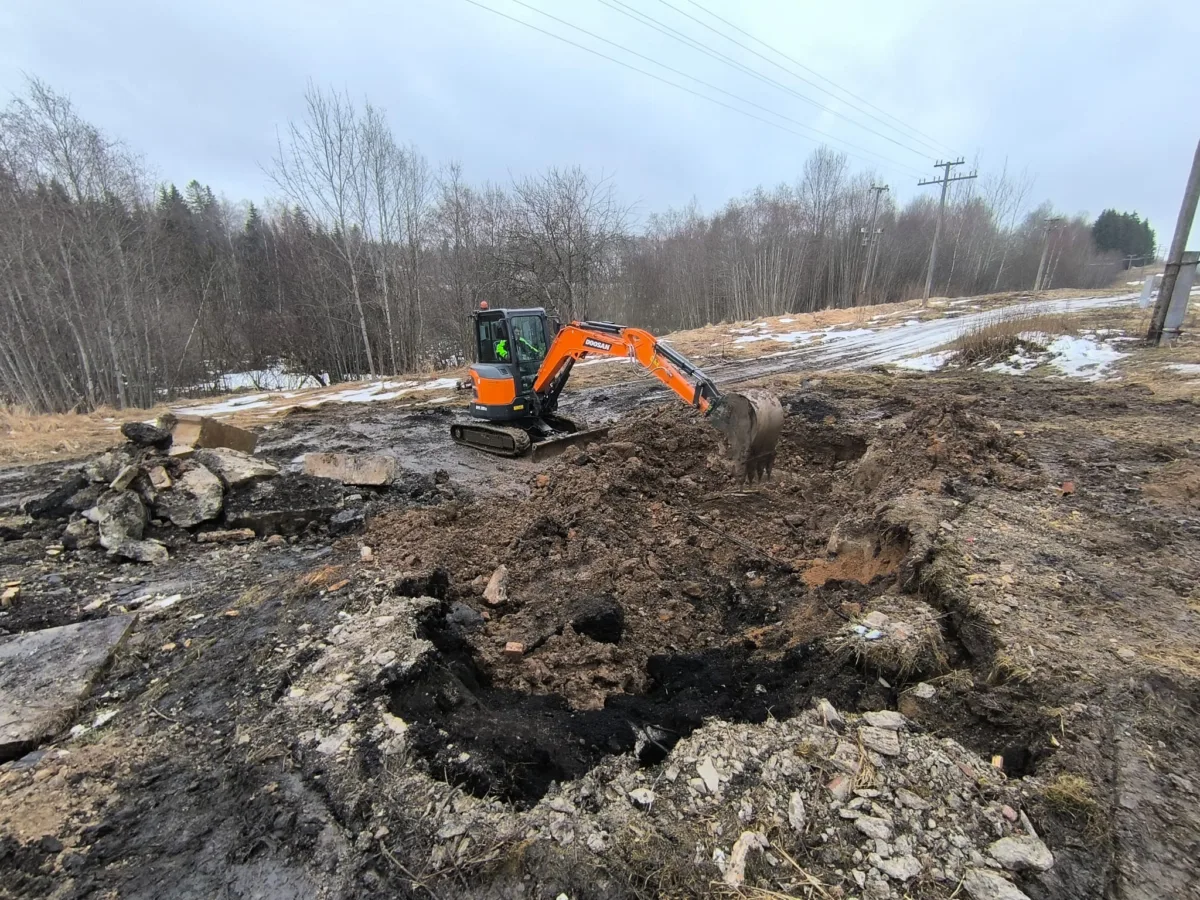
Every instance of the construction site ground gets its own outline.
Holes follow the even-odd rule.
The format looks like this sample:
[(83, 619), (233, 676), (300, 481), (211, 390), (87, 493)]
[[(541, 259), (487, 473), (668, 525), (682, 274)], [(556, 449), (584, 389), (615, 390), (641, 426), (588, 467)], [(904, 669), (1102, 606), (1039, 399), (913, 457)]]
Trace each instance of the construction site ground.
[[(112, 560), (99, 550), (62, 550), (63, 523), (40, 520), (0, 541), (0, 586), (20, 584), (0, 623), (9, 636), (130, 614), (134, 624), (58, 737), (0, 768), (0, 897), (110, 898), (509, 897), (1200, 897), (1200, 412), (1193, 372), (1200, 350), (1186, 340), (1167, 352), (1132, 346), (1105, 379), (1092, 381), (1036, 370), (1018, 377), (966, 366), (914, 373), (876, 359), (877, 341), (834, 359), (816, 341), (744, 358), (743, 334), (870, 323), (749, 323), (676, 339), (723, 384), (772, 388), (788, 412), (771, 480), (740, 485), (705, 419), (617, 364), (586, 369), (564, 412), (612, 424), (607, 437), (542, 463), (494, 458), (449, 444), (448, 428), (462, 400), (324, 404), (258, 418), (260, 456), (288, 470), (308, 451), (389, 452), (404, 472), (388, 490), (343, 488), (341, 502), (367, 508), (363, 530), (335, 537), (319, 523), (287, 538), (214, 545), (164, 531), (172, 557), (158, 567)], [(55, 484), (71, 453), (30, 444), (24, 463), (0, 471), (0, 518)], [(1079, 327), (1135, 334), (1144, 314), (1120, 298), (1074, 309)], [(945, 323), (942, 315), (898, 310), (921, 323)]]

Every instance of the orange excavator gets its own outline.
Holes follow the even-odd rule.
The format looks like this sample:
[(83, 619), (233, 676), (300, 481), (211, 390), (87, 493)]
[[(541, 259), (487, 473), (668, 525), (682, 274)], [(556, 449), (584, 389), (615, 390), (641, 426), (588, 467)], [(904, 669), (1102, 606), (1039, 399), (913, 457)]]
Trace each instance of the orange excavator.
[(546, 456), (566, 446), (603, 435), (606, 429), (592, 429), (557, 413), (558, 400), (576, 362), (592, 357), (630, 358), (703, 414), (726, 439), (728, 454), (743, 476), (751, 480), (770, 475), (784, 414), (778, 398), (765, 390), (721, 393), (709, 377), (686, 358), (643, 330), (604, 322), (578, 321), (562, 326), (542, 308), (489, 309), (485, 302), (474, 315), (476, 361), (470, 368), (473, 395), (469, 413), (475, 421), (454, 423), (450, 431), (455, 442), (502, 456)]

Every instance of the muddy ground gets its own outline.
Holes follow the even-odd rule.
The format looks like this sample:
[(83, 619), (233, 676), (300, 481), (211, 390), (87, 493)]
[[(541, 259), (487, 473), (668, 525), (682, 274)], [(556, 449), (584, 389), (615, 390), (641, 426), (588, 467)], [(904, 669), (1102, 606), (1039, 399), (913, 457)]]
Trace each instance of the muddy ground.
[[(333, 408), (294, 414), (263, 435), (260, 453), (285, 467), (309, 449), (392, 450), (410, 471), (397, 488), (353, 499), (371, 512), (364, 532), (336, 539), (317, 527), (284, 542), (212, 547), (178, 540), (165, 567), (111, 562), (98, 551), (54, 552), (61, 526), (49, 522), (0, 545), (0, 581), (22, 580), (21, 598), (0, 620), (10, 633), (106, 616), (145, 596), (182, 594), (181, 603), (143, 616), (76, 720), (85, 725), (114, 710), (109, 722), (0, 767), (0, 897), (642, 897), (734, 893), (750, 896), (963, 896), (973, 846), (957, 862), (918, 824), (920, 875), (886, 878), (866, 861), (852, 810), (833, 800), (838, 737), (809, 712), (821, 697), (846, 714), (899, 708), (907, 717), (900, 763), (867, 751), (853, 769), (860, 804), (905, 782), (974, 842), (1033, 828), (1054, 854), (1054, 867), (1009, 875), (1030, 898), (1195, 896), (1200, 830), (1200, 513), (1200, 406), (1124, 386), (984, 375), (910, 376), (874, 373), (773, 381), (789, 414), (771, 482), (734, 484), (713, 432), (692, 412), (621, 387), (585, 396), (580, 406), (600, 418), (632, 405), (603, 441), (540, 465), (492, 459), (441, 443), (449, 414)], [(719, 865), (742, 829), (760, 829), (772, 850), (750, 862), (743, 886), (731, 887)], [(62, 467), (5, 472), (0, 502), (11, 506)], [(702, 809), (704, 754), (735, 775)], [(894, 623), (881, 640), (867, 641), (853, 627), (878, 610)], [(806, 799), (809, 825), (789, 827), (788, 792)], [(499, 565), (508, 570), (504, 597), (491, 604), (483, 592)], [(950, 776), (918, 773), (918, 758), (943, 753)], [(793, 751), (804, 759), (776, 783), (771, 766)]]

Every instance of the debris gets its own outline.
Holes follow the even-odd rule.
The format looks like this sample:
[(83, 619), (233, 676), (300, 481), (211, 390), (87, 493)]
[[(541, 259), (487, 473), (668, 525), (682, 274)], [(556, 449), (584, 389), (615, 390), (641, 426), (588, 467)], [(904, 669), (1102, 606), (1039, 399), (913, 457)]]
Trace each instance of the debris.
[(172, 485), (172, 479), (163, 465), (157, 465), (152, 467), (148, 470), (147, 474), (153, 488), (157, 491), (169, 489)]
[(132, 491), (107, 492), (96, 506), (96, 520), (99, 527), (99, 543), (107, 550), (115, 552), (121, 544), (131, 541), (139, 541), (142, 537), (148, 518), (148, 513), (140, 497)]
[(27, 515), (18, 515), (14, 516), (0, 516), (0, 541), (6, 541), (20, 539), (33, 524), (33, 519)]
[(121, 556), (135, 561), (153, 564), (160, 564), (169, 560), (169, 553), (165, 545), (153, 540), (125, 540), (120, 543), (111, 551), (114, 555)]
[(115, 616), (0, 638), (0, 763), (17, 758), (62, 731), (74, 715), (78, 704), (88, 695), (93, 680), (125, 638), (136, 616)]
[(235, 609), (228, 609), (222, 614), (226, 617), (236, 617), (240, 616), (240, 612)]
[(7, 585), (0, 594), (0, 607), (7, 608), (11, 607), (15, 601), (19, 598), (21, 587), (19, 583)]
[(221, 512), (224, 492), (222, 482), (206, 468), (196, 463), (176, 479), (172, 487), (159, 493), (154, 504), (155, 512), (181, 528), (189, 528), (215, 518)]
[(806, 822), (806, 811), (803, 799), (799, 792), (793, 791), (789, 798), (787, 814), (789, 823), (798, 834), (803, 834)]
[(366, 517), (364, 509), (360, 507), (346, 509), (338, 512), (331, 517), (329, 523), (330, 533), (335, 536), (351, 533), (362, 529), (366, 523)]
[(974, 868), (967, 870), (962, 881), (962, 886), (972, 900), (1029, 900), (1027, 895), (1001, 875), (986, 869)]
[(1046, 871), (1054, 865), (1053, 855), (1044, 843), (1039, 838), (1028, 835), (1018, 835), (1001, 838), (988, 846), (988, 853), (1000, 863), (1004, 868), (1015, 871), (1031, 870)]
[(761, 834), (756, 832), (744, 831), (735, 842), (723, 873), (724, 883), (733, 888), (739, 888), (745, 881), (745, 868), (748, 855), (753, 850), (766, 850), (769, 846), (767, 839)]
[(871, 726), (861, 726), (858, 731), (859, 738), (864, 746), (886, 756), (898, 756), (900, 752), (900, 743), (896, 730), (880, 728)]
[[(46, 519), (65, 518), (72, 510), (68, 503), (72, 497), (88, 485), (89, 479), (79, 472), (72, 474), (61, 484), (49, 493), (39, 498), (27, 501), (24, 505), (24, 512), (34, 519)], [(108, 477), (105, 481), (112, 480)]]
[(218, 530), (197, 533), (196, 540), (200, 543), (224, 543), (241, 542), (253, 540), (256, 536), (253, 529), (244, 528), (240, 529)]
[(720, 782), (720, 777), (715, 767), (711, 758), (705, 757), (701, 762), (697, 764), (697, 772), (709, 794), (714, 795), (718, 793)]
[(902, 855), (880, 860), (874, 864), (890, 878), (901, 881), (907, 881), (919, 876), (922, 871), (921, 863), (914, 857), (910, 855)]
[(1129, 647), (1122, 647), (1115, 650), (1117, 657), (1126, 662), (1131, 662), (1137, 658), (1137, 653)]
[(326, 589), (328, 593), (335, 593), (345, 587), (350, 583), (350, 579), (342, 579), (331, 585)]
[(188, 414), (176, 414), (166, 421), (173, 421), (170, 454), (174, 456), (187, 456), (197, 449), (222, 447), (237, 450), (246, 453), (253, 453), (257, 442), (257, 436), (246, 430), (206, 417)]
[(372, 562), (374, 558), (372, 547), (366, 545), (360, 546), (360, 560), (363, 562)]
[(1061, 495), (1069, 495), (1075, 493), (1075, 485), (1073, 481), (1064, 481), (1061, 485)]
[(240, 451), (228, 448), (220, 447), (200, 449), (195, 452), (193, 459), (219, 477), (227, 489), (251, 482), (276, 477), (279, 473), (278, 468), (265, 461)]
[(820, 715), (825, 725), (841, 730), (844, 726), (845, 722), (841, 715), (828, 699), (824, 698), (819, 698), (814, 705), (817, 711)]
[(888, 710), (865, 712), (863, 717), (870, 726), (881, 729), (895, 731), (902, 729), (906, 723), (905, 717), (901, 713)]
[(66, 548), (72, 550), (88, 549), (99, 545), (99, 535), (98, 530), (94, 524), (83, 518), (76, 518), (69, 522), (62, 536), (63, 543)]
[(892, 836), (892, 829), (888, 822), (881, 818), (863, 815), (854, 820), (855, 825), (864, 835), (877, 840), (890, 841)]
[(299, 474), (283, 473), (274, 478), (247, 483), (231, 489), (226, 496), (224, 505), (226, 525), (231, 528), (252, 528), (261, 538), (277, 532), (286, 535), (299, 534), (312, 523), (327, 523), (340, 511), (343, 491), (340, 485), (330, 481)]
[(391, 484), (397, 473), (397, 460), (392, 456), (325, 452), (327, 453), (307, 454), (304, 458), (303, 473), (314, 477), (329, 479), (350, 485), (382, 487)]
[(110, 484), (110, 488), (115, 491), (121, 491), (126, 490), (140, 473), (141, 469), (137, 464), (130, 464), (121, 469), (120, 471)]
[(503, 650), (503, 655), (510, 659), (519, 659), (524, 655), (525, 649), (523, 642), (510, 641), (505, 643)]
[(505, 565), (501, 565), (495, 569), (484, 590), (483, 595), (485, 601), (489, 604), (495, 606), (505, 603), (508, 598), (507, 588), (508, 582), (508, 570)]
[(629, 798), (636, 806), (644, 810), (649, 810), (652, 806), (656, 796), (654, 792), (647, 788), (637, 788), (629, 792)]
[(121, 431), (124, 437), (137, 446), (153, 448), (160, 450), (166, 450), (172, 443), (172, 435), (170, 431), (152, 424), (144, 422), (126, 422), (121, 427)]

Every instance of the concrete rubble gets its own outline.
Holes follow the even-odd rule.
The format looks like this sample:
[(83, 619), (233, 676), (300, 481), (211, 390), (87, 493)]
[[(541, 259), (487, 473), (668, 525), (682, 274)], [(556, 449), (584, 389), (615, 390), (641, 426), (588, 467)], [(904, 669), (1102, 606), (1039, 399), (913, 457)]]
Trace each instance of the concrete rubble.
[(77, 705), (88, 695), (92, 682), (109, 661), (132, 627), (135, 616), (124, 615), (41, 630), (0, 638), (0, 763), (16, 758), (61, 732), (73, 718)]
[(307, 454), (304, 459), (303, 470), (305, 474), (316, 477), (326, 478), (350, 485), (381, 487), (388, 485), (395, 479), (398, 469), (397, 461), (394, 457), (379, 455), (326, 452)]

